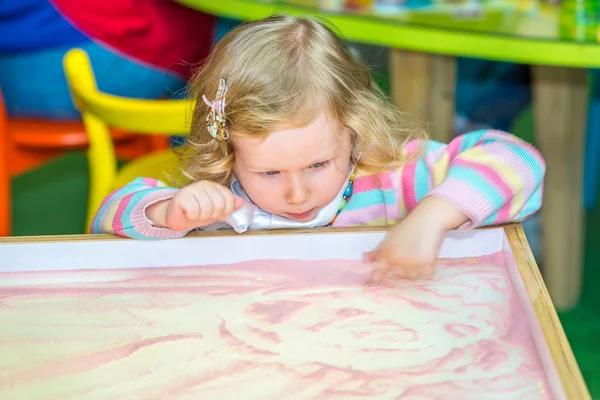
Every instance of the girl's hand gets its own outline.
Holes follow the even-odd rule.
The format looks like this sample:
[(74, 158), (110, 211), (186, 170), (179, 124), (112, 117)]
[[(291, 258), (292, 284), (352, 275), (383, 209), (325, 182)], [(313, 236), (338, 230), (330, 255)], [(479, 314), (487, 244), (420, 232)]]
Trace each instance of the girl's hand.
[(428, 278), (434, 274), (434, 267), (444, 236), (449, 230), (454, 229), (468, 221), (468, 217), (447, 202), (439, 198), (431, 196), (424, 199), (401, 221), (391, 229), (376, 249), (364, 255), (365, 261), (370, 263), (373, 270), (368, 284), (376, 285), (382, 282), (389, 273), (397, 277), (413, 279)]
[(210, 181), (197, 181), (177, 191), (173, 198), (153, 204), (146, 209), (146, 215), (155, 225), (177, 231), (188, 230), (207, 226), (216, 221), (222, 221), (243, 205), (243, 199), (234, 195), (229, 188)]

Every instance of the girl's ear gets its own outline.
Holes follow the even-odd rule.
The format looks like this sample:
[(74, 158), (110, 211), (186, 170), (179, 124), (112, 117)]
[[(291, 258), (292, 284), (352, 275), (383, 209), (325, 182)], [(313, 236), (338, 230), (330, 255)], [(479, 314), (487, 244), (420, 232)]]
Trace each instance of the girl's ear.
[(357, 162), (361, 159), (362, 155), (362, 153), (360, 150), (359, 146), (355, 146), (352, 150), (351, 156), (352, 160), (356, 163)]
[(361, 146), (356, 142), (358, 142), (356, 133), (351, 129), (347, 128), (349, 131), (350, 135), (351, 157), (352, 162), (355, 164), (361, 159), (362, 155), (362, 150)]

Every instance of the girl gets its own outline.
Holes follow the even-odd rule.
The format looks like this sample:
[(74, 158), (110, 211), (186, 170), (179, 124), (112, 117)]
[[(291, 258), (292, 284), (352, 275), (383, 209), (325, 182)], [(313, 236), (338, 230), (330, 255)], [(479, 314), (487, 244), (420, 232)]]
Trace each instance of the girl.
[(463, 229), (524, 219), (540, 209), (545, 165), (541, 156), (533, 147), (511, 135), (492, 130), (472, 132), (456, 139), (448, 145), (426, 141), (423, 132), (406, 123), (398, 110), (388, 102), (373, 82), (367, 66), (348, 50), (343, 41), (326, 25), (314, 19), (285, 16), (274, 16), (260, 21), (243, 24), (232, 31), (219, 42), (192, 82), (192, 93), (197, 99), (188, 143), (179, 151), (186, 180), (180, 189), (168, 187), (160, 181), (140, 178), (111, 194), (102, 204), (93, 223), (92, 232), (107, 232), (138, 239), (182, 237), (194, 229), (216, 229), (228, 225), (238, 230), (297, 227), (369, 225), (394, 225), (378, 247), (364, 257), (373, 267), (372, 283), (379, 283), (391, 270), (396, 275), (413, 279), (430, 276), (444, 235), (449, 229)]

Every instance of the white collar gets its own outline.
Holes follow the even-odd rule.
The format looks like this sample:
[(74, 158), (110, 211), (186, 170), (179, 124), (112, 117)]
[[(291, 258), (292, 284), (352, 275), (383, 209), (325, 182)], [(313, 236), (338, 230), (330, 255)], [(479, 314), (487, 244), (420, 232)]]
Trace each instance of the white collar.
[(229, 217), (224, 222), (232, 228), (238, 233), (242, 233), (249, 229), (251, 230), (264, 229), (299, 228), (309, 228), (328, 225), (333, 219), (337, 213), (343, 200), (344, 193), (349, 182), (351, 174), (354, 168), (351, 167), (345, 182), (338, 194), (331, 203), (319, 210), (317, 214), (311, 221), (305, 222), (299, 222), (277, 215), (271, 214), (261, 209), (252, 202), (242, 187), (236, 176), (232, 176), (231, 189), (235, 195), (241, 197), (245, 200), (242, 208), (237, 210)]

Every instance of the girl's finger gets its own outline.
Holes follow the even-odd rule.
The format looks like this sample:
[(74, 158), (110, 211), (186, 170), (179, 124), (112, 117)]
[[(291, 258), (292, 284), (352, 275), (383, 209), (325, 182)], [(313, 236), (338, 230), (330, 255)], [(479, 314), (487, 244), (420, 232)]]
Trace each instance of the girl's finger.
[(361, 256), (364, 263), (371, 263), (374, 261), (375, 257), (375, 251), (372, 251), (368, 252), (363, 252)]
[(396, 278), (400, 280), (407, 278), (406, 273), (403, 269), (399, 268), (391, 268), (390, 270), (390, 274), (394, 276)]
[(382, 261), (380, 251), (381, 247), (381, 243), (378, 245), (372, 250), (361, 254), (362, 260), (367, 263), (372, 263), (376, 261)]
[(418, 280), (420, 277), (420, 273), (418, 268), (409, 268), (403, 270), (405, 277), (412, 280)]
[(198, 218), (200, 211), (199, 205), (194, 196), (185, 196), (182, 198), (177, 200), (176, 207), (177, 210), (182, 213), (185, 218), (189, 220), (194, 220)]
[(223, 197), (224, 202), (224, 206), (220, 216), (218, 216), (222, 219), (224, 219), (231, 215), (235, 209), (236, 202), (236, 198), (232, 191), (225, 187), (218, 185), (217, 189)]
[(372, 262), (371, 264), (372, 270), (371, 274), (366, 284), (373, 286), (378, 285), (385, 279), (389, 272), (389, 265), (385, 262)]
[(227, 201), (225, 196), (218, 187), (214, 186), (210, 186), (212, 187), (207, 188), (207, 193), (211, 200), (213, 205), (213, 209), (212, 213), (207, 218), (216, 219), (220, 219), (223, 214), (224, 214), (226, 206)]
[(214, 209), (213, 201), (210, 197), (206, 192), (207, 191), (203, 191), (199, 193), (194, 193), (194, 197), (199, 207), (200, 211), (197, 219), (201, 221), (207, 220), (212, 217)]

